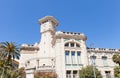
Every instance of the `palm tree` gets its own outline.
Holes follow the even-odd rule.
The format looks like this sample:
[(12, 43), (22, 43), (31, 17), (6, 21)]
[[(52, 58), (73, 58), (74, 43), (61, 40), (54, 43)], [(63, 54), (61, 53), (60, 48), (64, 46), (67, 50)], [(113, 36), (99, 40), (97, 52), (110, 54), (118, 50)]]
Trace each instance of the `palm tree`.
[(15, 59), (19, 59), (20, 55), (20, 48), (17, 46), (19, 45), (17, 45), (13, 42), (2, 42), (0, 48), (2, 48), (6, 57), (7, 57), (7, 59), (9, 62), (12, 58), (14, 60)]
[(6, 78), (5, 77), (7, 74), (6, 74), (11, 67), (9, 62), (7, 62), (6, 58), (4, 56), (3, 52), (0, 52), (0, 72), (1, 78), (4, 78), (2, 77)]
[[(3, 77), (5, 73), (9, 75), (11, 75), (7, 73), (10, 73), (13, 69), (17, 68), (13, 62), (14, 62), (14, 59), (19, 59), (20, 55), (20, 48), (13, 42), (4, 42), (0, 43), (0, 50), (1, 48), (0, 55), (0, 66), (2, 74), (1, 72), (1, 78)], [(8, 78), (8, 77), (7, 76), (7, 78)]]

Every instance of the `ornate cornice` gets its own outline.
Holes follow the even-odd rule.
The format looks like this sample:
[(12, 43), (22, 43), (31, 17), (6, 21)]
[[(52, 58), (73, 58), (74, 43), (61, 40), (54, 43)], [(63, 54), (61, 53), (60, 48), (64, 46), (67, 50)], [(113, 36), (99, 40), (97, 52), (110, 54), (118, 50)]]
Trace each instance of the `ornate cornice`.
[(120, 53), (120, 49), (115, 49), (103, 48), (87, 48), (87, 51), (90, 52), (111, 52), (116, 53)]
[(52, 16), (46, 16), (41, 19), (39, 19), (39, 24), (43, 24), (44, 22), (49, 21), (53, 22), (55, 25), (56, 26), (58, 26), (58, 21)]
[(21, 50), (32, 51), (38, 50), (37, 51), (40, 49), (37, 47), (21, 47)]
[(63, 32), (59, 31), (57, 32), (56, 33), (56, 38), (60, 38), (71, 39), (82, 40), (86, 41), (87, 39), (87, 38), (83, 33), (79, 33), (69, 32)]

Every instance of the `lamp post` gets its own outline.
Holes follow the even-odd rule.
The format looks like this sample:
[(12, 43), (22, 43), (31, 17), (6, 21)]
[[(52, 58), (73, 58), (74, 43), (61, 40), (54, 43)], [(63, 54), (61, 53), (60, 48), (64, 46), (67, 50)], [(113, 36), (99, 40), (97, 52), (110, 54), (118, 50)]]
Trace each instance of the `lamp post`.
[(94, 78), (96, 78), (95, 68), (94, 64), (93, 66)]
[[(93, 62), (94, 58), (92, 56), (92, 62), (94, 75), (94, 78), (96, 78), (95, 67), (95, 62)], [(91, 52), (91, 48), (93, 44), (90, 44), (90, 54)]]

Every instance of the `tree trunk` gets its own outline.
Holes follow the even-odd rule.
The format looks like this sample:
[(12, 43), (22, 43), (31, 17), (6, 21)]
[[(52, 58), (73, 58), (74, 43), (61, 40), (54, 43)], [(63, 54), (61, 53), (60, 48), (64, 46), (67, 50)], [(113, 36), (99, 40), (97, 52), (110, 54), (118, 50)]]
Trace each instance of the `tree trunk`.
[(8, 56), (8, 61), (12, 60), (11, 59), (11, 55)]
[(4, 67), (2, 73), (1, 78), (3, 78), (4, 72)]

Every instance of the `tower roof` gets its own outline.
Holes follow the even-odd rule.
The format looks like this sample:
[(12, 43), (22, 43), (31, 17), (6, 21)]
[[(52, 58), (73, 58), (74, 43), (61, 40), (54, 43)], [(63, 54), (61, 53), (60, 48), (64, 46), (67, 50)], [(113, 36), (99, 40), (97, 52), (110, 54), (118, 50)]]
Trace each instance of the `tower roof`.
[(58, 26), (58, 21), (52, 16), (46, 16), (40, 19), (39, 20), (39, 24), (41, 24), (47, 21), (51, 20), (55, 25), (56, 26)]

